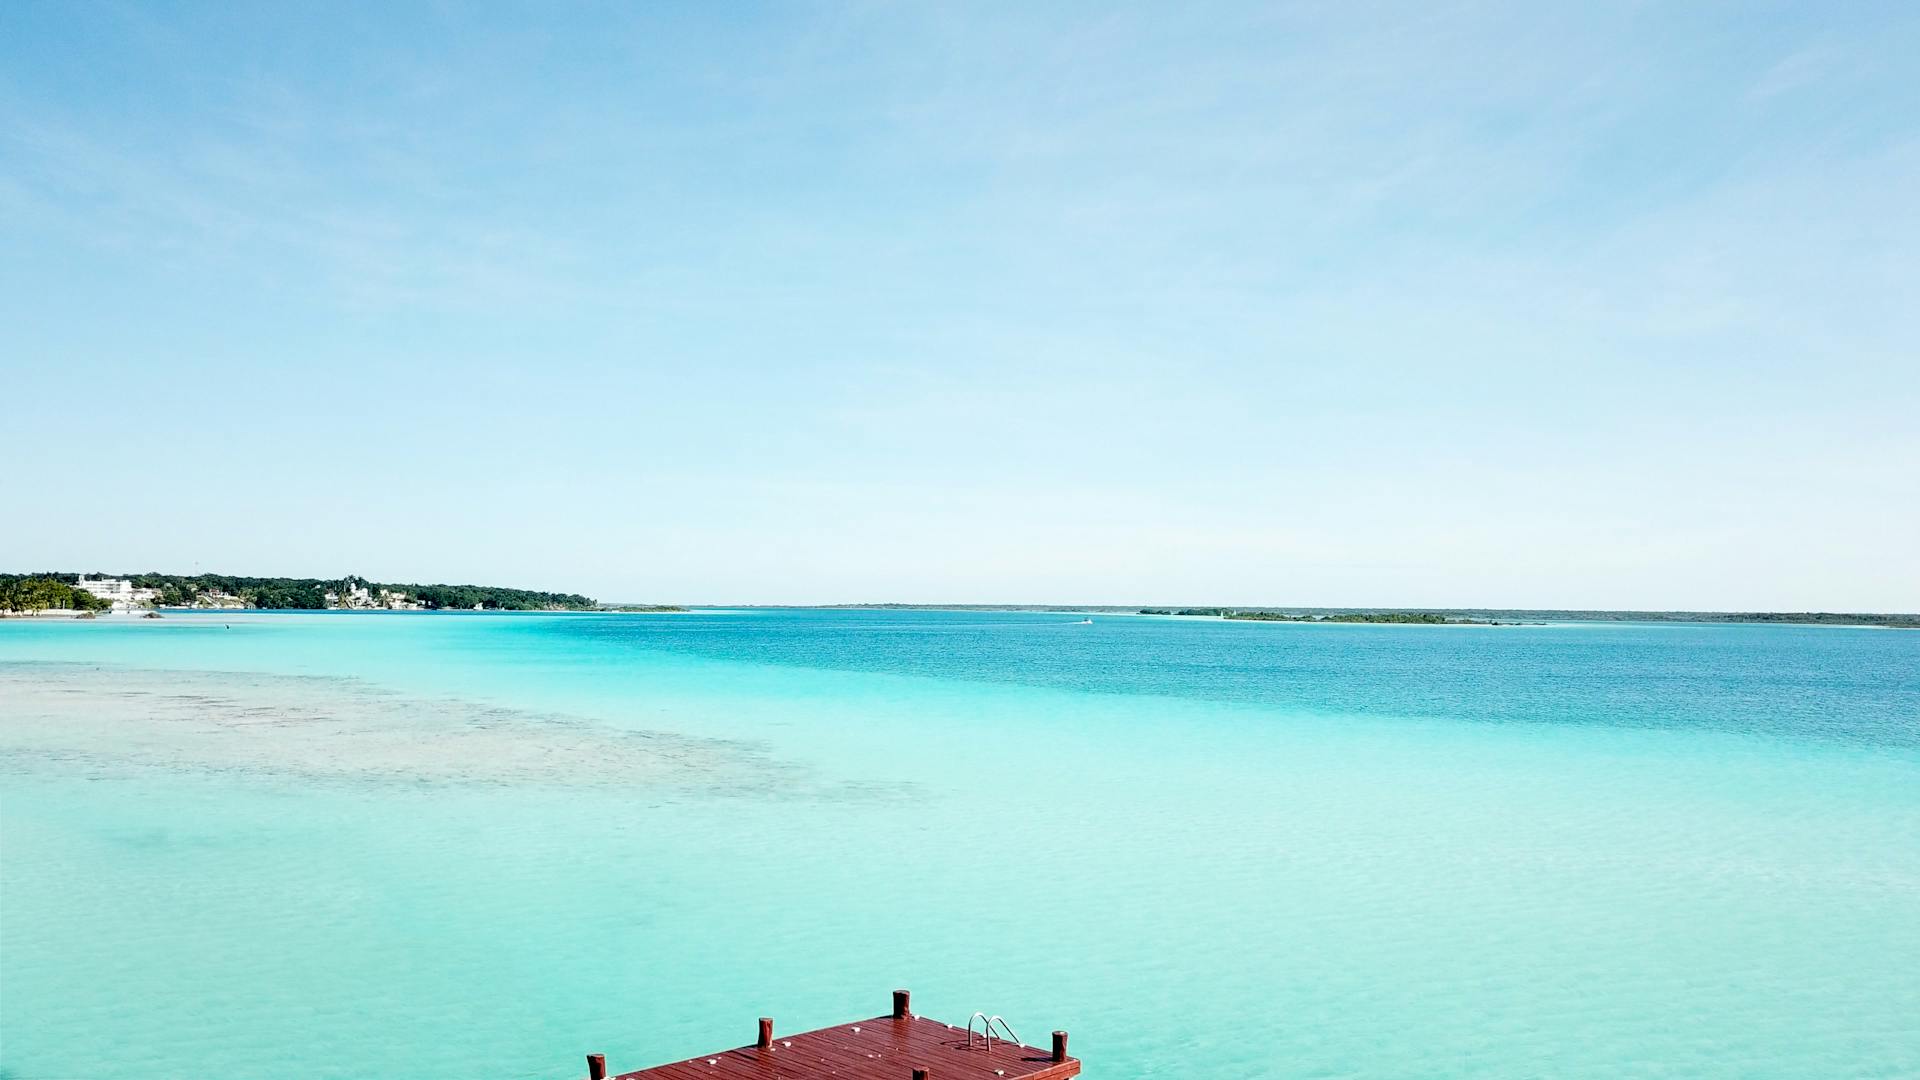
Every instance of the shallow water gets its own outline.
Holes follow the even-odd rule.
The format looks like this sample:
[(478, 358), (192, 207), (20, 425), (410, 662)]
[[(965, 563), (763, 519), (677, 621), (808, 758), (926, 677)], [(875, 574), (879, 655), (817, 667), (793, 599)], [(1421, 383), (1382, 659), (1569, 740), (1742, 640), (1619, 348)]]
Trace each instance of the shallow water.
[(1819, 627), (1588, 624), (1536, 627), (1309, 626), (999, 613), (774, 611), (650, 616), (181, 615), (153, 621), (0, 620), (0, 1076), (578, 1076), (590, 1050), (624, 1070), (749, 1041), (758, 1014), (790, 1030), (881, 1012), (898, 985), (930, 1016), (1001, 1012), (1032, 1042), (1064, 1026), (1092, 1076), (1912, 1077), (1920, 1062), (1920, 633)]

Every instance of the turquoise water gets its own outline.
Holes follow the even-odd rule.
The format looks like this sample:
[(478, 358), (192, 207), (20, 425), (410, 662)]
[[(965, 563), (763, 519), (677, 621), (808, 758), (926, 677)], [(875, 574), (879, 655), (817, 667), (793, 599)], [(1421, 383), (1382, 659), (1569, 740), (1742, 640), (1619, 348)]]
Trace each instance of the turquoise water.
[(624, 1070), (750, 1041), (759, 1014), (790, 1030), (883, 1012), (891, 987), (912, 986), (918, 1011), (947, 1018), (998, 1011), (1032, 1042), (1063, 1026), (1093, 1077), (1920, 1077), (1920, 633), (1823, 627), (1581, 624), (1533, 627), (1310, 626), (976, 612), (759, 611), (651, 616), (179, 615), (156, 621), (0, 620), (0, 1076), (577, 1077), (590, 1050)]

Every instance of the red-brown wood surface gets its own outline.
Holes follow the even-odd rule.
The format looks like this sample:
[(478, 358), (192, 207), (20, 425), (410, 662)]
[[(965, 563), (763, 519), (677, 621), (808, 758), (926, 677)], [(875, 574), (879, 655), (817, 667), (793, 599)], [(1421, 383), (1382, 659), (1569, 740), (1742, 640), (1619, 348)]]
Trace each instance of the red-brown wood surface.
[(880, 1017), (788, 1036), (775, 1036), (771, 1049), (747, 1046), (618, 1075), (615, 1080), (906, 1080), (917, 1067), (931, 1070), (931, 1080), (1062, 1080), (1079, 1075), (1081, 1062), (1071, 1057), (1055, 1063), (1049, 1050), (995, 1041), (987, 1052), (977, 1031), (969, 1048), (965, 1031), (924, 1017)]

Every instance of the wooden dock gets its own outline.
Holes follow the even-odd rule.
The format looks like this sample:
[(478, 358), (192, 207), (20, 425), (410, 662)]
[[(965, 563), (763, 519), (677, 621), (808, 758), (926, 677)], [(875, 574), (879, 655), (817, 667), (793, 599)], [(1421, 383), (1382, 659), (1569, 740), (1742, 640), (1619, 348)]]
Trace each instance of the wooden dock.
[[(753, 1044), (617, 1075), (616, 1080), (929, 1080), (1063, 1080), (1080, 1074), (1080, 1062), (1066, 1054), (1067, 1032), (1053, 1031), (1051, 1049), (1033, 1048), (1002, 1039), (985, 1040), (980, 1032), (912, 1015), (908, 991), (897, 990), (888, 1015), (786, 1036), (775, 1035), (771, 1018), (760, 1018), (758, 1039)], [(608, 1080), (604, 1056), (588, 1055), (589, 1080)]]

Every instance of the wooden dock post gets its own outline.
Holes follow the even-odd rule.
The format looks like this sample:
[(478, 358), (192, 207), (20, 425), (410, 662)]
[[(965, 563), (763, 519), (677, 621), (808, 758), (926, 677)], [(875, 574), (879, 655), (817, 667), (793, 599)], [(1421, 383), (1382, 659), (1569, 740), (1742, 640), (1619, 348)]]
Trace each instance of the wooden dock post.
[(764, 1050), (772, 1048), (773, 1040), (773, 1019), (769, 1017), (760, 1017), (758, 1023), (758, 1033), (757, 1048)]
[(895, 989), (892, 995), (892, 1018), (897, 1019), (905, 1019), (909, 1017), (910, 991), (906, 989)]
[(587, 1058), (588, 1074), (589, 1080), (606, 1080), (607, 1072), (604, 1054), (588, 1054)]
[(912, 1080), (930, 1080), (931, 1074), (930, 1069), (924, 1068), (916, 1068), (912, 1070)]
[(1057, 1063), (1067, 1060), (1067, 1051), (1068, 1033), (1063, 1030), (1055, 1030), (1052, 1034), (1052, 1060)]

